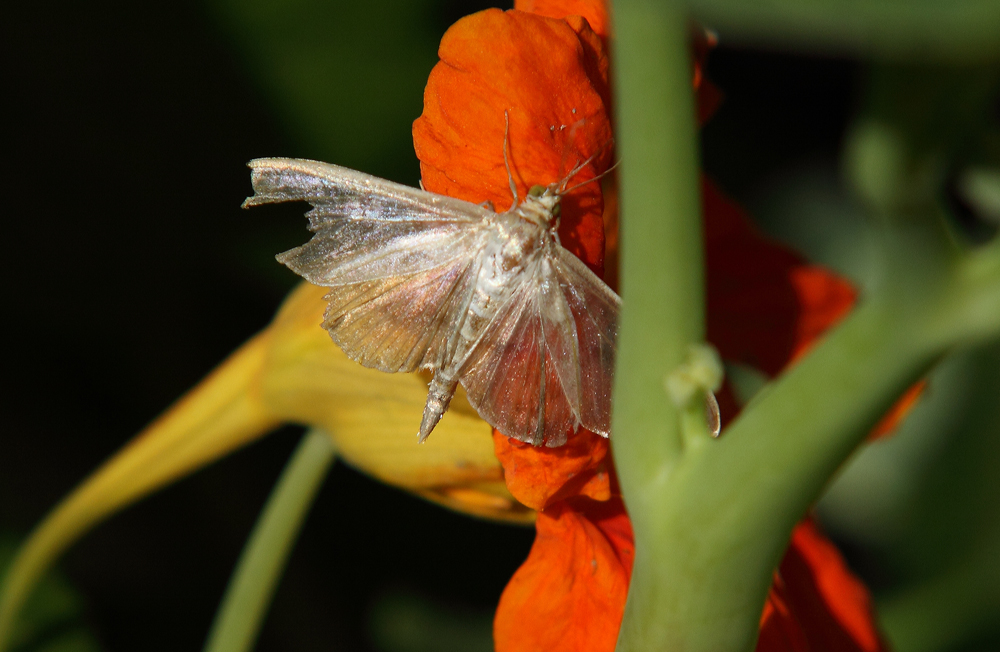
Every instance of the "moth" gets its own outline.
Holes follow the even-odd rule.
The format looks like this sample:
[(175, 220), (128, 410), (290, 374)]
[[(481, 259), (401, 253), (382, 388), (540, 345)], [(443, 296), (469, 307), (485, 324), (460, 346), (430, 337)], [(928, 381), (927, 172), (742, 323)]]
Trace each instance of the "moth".
[(522, 201), (511, 177), (513, 204), (507, 212), (391, 182), (332, 164), (299, 159), (265, 158), (249, 162), (254, 193), (242, 206), (304, 200), (313, 206), (306, 216), (313, 236), (309, 243), (276, 256), (278, 260), (311, 283), (329, 288), (323, 326), (347, 355), (364, 366), (391, 373), (430, 370), (433, 374), (418, 434), (419, 442), (426, 440), (446, 410), (460, 382), (481, 418), (507, 436), (538, 446), (560, 446), (579, 426), (607, 437), (610, 429), (611, 392), (620, 297), (558, 242), (560, 202), (587, 161), (558, 183), (533, 187)]

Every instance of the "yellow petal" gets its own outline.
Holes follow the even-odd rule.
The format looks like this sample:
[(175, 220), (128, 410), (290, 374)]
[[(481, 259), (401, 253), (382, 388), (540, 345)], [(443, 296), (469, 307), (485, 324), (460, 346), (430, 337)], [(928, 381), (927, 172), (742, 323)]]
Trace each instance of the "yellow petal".
[(7, 573), (0, 598), (0, 651), (8, 643), (15, 616), (37, 579), (69, 545), (104, 518), (157, 489), (212, 462), (288, 421), (320, 427), (330, 434), (341, 458), (361, 471), (457, 511), (491, 519), (523, 523), (532, 523), (535, 513), (517, 502), (505, 488), (501, 467), (494, 454), (490, 427), (473, 410), (462, 392), (456, 396), (449, 411), (426, 444), (417, 444), (416, 437), (427, 389), (427, 380), (415, 374), (387, 374), (362, 367), (340, 351), (321, 327), (324, 290), (304, 283), (289, 296), (270, 327), (249, 341), (67, 496), (32, 533)]
[(270, 342), (270, 334), (266, 331), (245, 344), (211, 374), (90, 476), (57, 506), (35, 530), (24, 544), (5, 577), (0, 605), (0, 650), (8, 642), (16, 613), (39, 577), (64, 550), (98, 522), (132, 502), (268, 432), (281, 422), (266, 412), (254, 389)]
[(494, 453), (491, 427), (476, 414), (460, 387), (451, 406), (426, 443), (417, 445), (417, 433), (427, 392), (427, 378), (417, 374), (388, 374), (361, 366), (336, 347), (322, 328), (325, 289), (304, 283), (289, 296), (271, 326), (273, 341), (261, 380), (261, 396), (271, 413), (287, 421), (319, 426), (332, 437), (341, 459), (367, 474), (459, 511), (501, 520), (531, 523), (535, 514), (518, 503), (505, 488), (502, 469)]

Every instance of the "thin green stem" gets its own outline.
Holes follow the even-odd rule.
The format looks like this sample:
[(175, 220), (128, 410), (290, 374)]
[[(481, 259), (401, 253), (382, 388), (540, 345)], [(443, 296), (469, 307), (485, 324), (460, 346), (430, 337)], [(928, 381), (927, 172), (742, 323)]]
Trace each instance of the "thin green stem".
[(704, 339), (702, 234), (698, 188), (698, 158), (686, 16), (675, 4), (653, 0), (621, 0), (614, 4), (617, 38), (615, 56), (618, 117), (617, 133), (622, 162), (622, 253), (621, 282), (623, 301), (616, 372), (612, 443), (622, 491), (632, 519), (636, 543), (635, 567), (617, 650), (662, 650), (663, 633), (657, 625), (670, 579), (661, 573), (663, 554), (670, 554), (657, 539), (660, 497), (685, 445), (679, 415), (664, 389), (665, 377), (683, 362), (691, 344)]
[(688, 0), (687, 4), (701, 24), (710, 25), (725, 35), (728, 42), (761, 45), (771, 48), (782, 46), (798, 50), (893, 60), (966, 62), (995, 60), (1000, 48), (995, 27), (1000, 21), (1000, 4), (981, 0), (953, 0), (949, 2), (860, 2), (848, 1), (802, 2), (798, 0), (771, 0), (767, 2), (747, 2), (743, 0)]
[(315, 496), (335, 458), (335, 451), (329, 436), (317, 429), (312, 429), (303, 438), (287, 465), (266, 504), (249, 538), (235, 569), (207, 639), (204, 652), (244, 652), (251, 649), (258, 635), (272, 596), (292, 548)]

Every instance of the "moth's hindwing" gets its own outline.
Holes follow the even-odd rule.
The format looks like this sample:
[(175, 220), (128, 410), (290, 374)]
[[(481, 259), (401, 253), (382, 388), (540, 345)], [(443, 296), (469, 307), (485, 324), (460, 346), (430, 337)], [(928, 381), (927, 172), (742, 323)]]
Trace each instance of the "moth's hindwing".
[(610, 432), (610, 400), (620, 299), (581, 262), (562, 247), (556, 247), (554, 255), (542, 259), (514, 291), (484, 335), (461, 380), (470, 401), (482, 417), (506, 435), (537, 445), (558, 446), (565, 443), (567, 435), (580, 426), (604, 436)]

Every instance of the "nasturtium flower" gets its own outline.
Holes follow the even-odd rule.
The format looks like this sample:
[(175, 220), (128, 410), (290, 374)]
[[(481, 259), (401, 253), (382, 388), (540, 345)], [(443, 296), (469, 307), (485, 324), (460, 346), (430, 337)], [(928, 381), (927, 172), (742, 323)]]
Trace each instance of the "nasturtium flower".
[[(459, 21), (442, 39), (439, 62), (426, 87), (424, 112), (414, 125), (415, 144), (427, 189), (506, 207), (512, 202), (500, 146), (503, 113), (513, 107), (509, 143), (517, 188), (558, 180), (569, 166), (603, 152), (611, 119), (607, 96), (607, 13), (602, 2), (518, 2), (514, 11), (488, 10)], [(538, 511), (536, 541), (526, 562), (515, 574), (501, 598), (495, 618), (495, 641), (498, 652), (528, 649), (563, 650), (613, 650), (622, 617), (634, 553), (631, 528), (614, 479), (614, 467), (606, 439), (581, 430), (561, 449), (534, 448), (494, 432), (497, 457), (503, 465), (508, 488), (517, 499)], [(849, 283), (760, 236), (739, 208), (706, 180), (703, 186), (708, 274), (708, 336), (725, 358), (775, 376), (851, 308), (857, 295)], [(816, 628), (839, 633), (827, 649), (877, 650), (883, 646), (871, 619), (867, 593), (811, 522), (797, 527), (762, 616), (761, 650), (821, 649), (799, 645), (815, 636)], [(600, 215), (601, 187), (591, 184), (586, 199), (564, 202), (562, 244), (599, 272), (605, 250), (600, 245), (606, 216)], [(700, 94), (702, 117), (707, 117), (718, 100), (718, 92)], [(728, 391), (723, 393), (724, 415), (730, 419), (738, 408)], [(591, 177), (603, 172), (609, 158), (599, 155), (592, 164)], [(700, 65), (693, 76), (697, 88), (703, 80)]]

